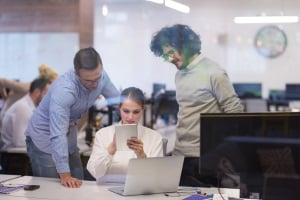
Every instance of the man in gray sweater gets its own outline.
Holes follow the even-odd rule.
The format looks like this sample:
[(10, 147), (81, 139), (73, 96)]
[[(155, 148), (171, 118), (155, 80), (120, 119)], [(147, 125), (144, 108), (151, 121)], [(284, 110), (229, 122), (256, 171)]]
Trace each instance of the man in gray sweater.
[(233, 87), (225, 70), (221, 68), (218, 64), (202, 55), (201, 50), (201, 41), (198, 35), (187, 25), (176, 24), (170, 27), (165, 27), (154, 34), (150, 46), (151, 51), (157, 56), (161, 57), (166, 61), (175, 65), (178, 70), (175, 77), (176, 93), (176, 98), (179, 105), (178, 120), (176, 130), (176, 140), (173, 155), (184, 155), (185, 159), (181, 177), (180, 185), (186, 185), (197, 186), (197, 181), (193, 181), (193, 177), (197, 179), (199, 166), (200, 146), (200, 113), (219, 113), (224, 112), (228, 113), (239, 112), (243, 112), (243, 107), (235, 92)]

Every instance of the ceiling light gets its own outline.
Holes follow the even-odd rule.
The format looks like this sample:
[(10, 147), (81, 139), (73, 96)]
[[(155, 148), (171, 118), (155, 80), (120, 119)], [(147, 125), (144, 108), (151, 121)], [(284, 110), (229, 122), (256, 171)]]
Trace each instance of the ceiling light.
[(295, 23), (299, 22), (299, 17), (297, 16), (253, 16), (249, 17), (236, 17), (234, 18), (234, 22), (238, 24), (258, 23)]
[(145, 1), (155, 2), (153, 3), (163, 4), (164, 2), (164, 0), (147, 0)]
[(102, 14), (103, 16), (107, 16), (108, 14), (108, 7), (105, 3), (102, 7)]
[(184, 4), (171, 0), (165, 0), (165, 6), (167, 6), (168, 7), (184, 13), (189, 13), (190, 11), (190, 7)]

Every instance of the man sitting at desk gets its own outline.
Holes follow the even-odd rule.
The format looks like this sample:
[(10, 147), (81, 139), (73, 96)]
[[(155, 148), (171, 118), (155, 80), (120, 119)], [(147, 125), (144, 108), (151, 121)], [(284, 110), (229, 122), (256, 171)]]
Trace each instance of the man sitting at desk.
[(50, 84), (50, 80), (43, 78), (37, 78), (32, 82), (30, 86), (29, 93), (17, 101), (8, 109), (4, 115), (2, 127), (1, 132), (1, 150), (5, 151), (9, 148), (14, 147), (26, 147), (25, 141), (25, 137), (24, 133), (28, 125), (30, 119), (35, 109), (38, 105), (46, 93)]

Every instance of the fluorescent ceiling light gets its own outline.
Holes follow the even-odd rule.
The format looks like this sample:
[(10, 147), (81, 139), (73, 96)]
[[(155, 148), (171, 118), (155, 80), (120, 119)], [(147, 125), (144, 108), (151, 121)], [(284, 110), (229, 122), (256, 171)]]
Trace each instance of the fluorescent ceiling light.
[(108, 7), (105, 3), (102, 7), (102, 14), (103, 16), (107, 16), (108, 14)]
[(155, 2), (153, 3), (163, 4), (164, 2), (164, 0), (147, 0), (145, 1)]
[(295, 23), (299, 22), (299, 17), (297, 16), (254, 16), (250, 17), (236, 17), (234, 18), (234, 22), (239, 24), (256, 23)]
[(190, 11), (190, 7), (184, 4), (171, 0), (165, 0), (165, 6), (167, 6), (168, 7), (184, 13), (189, 13)]

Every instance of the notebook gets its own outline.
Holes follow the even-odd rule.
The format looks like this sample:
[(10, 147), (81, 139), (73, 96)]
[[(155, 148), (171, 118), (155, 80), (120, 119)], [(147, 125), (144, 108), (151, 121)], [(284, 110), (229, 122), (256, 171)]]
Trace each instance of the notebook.
[(182, 169), (184, 158), (184, 156), (168, 156), (166, 157), (154, 157), (142, 159), (137, 159), (135, 158), (130, 160), (128, 165), (128, 169), (125, 181), (125, 185), (120, 187), (114, 187), (108, 188), (109, 191), (125, 196), (133, 195), (150, 194), (159, 193), (176, 192), (178, 188)]

